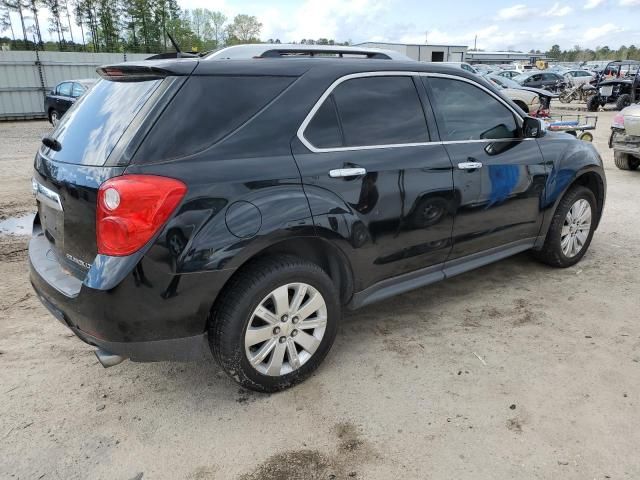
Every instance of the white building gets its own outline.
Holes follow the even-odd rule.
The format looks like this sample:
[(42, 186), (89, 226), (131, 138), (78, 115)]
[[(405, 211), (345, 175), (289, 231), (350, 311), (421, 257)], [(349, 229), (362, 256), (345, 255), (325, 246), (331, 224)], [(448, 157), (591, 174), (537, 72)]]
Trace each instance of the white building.
[(375, 42), (366, 42), (355, 45), (370, 48), (377, 48), (397, 51), (415, 60), (429, 62), (462, 62), (466, 61), (467, 46), (442, 45), (410, 44)]

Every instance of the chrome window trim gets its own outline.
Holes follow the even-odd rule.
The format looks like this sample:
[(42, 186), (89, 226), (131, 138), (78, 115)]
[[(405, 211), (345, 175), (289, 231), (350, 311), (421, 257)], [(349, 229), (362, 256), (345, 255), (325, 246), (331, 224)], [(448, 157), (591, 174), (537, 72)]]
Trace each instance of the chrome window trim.
[[(442, 145), (464, 143), (486, 143), (504, 141), (514, 141), (514, 138), (496, 139), (486, 139), (443, 141), (433, 141), (413, 143), (372, 145), (347, 147), (319, 148), (315, 147), (304, 135), (305, 130), (323, 103), (339, 85), (351, 79), (386, 76), (395, 76), (447, 78), (468, 83), (484, 91), (501, 103), (511, 111), (521, 127), (523, 120), (522, 116), (503, 99), (482, 85), (470, 79), (455, 75), (431, 72), (399, 71), (376, 71), (374, 72), (361, 72), (346, 75), (335, 80), (325, 91), (314, 105), (301, 124), (297, 131), (297, 137), (311, 152), (322, 153), (352, 151), (393, 148), (424, 146), (429, 145)], [(519, 140), (535, 140), (525, 138)]]

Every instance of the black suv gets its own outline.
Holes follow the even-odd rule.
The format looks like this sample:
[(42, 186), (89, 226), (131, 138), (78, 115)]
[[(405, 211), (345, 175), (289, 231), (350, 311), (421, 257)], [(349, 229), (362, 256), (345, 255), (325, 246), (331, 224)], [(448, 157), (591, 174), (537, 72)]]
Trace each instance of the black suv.
[(333, 343), (344, 309), (356, 309), (530, 249), (549, 266), (568, 267), (582, 259), (601, 217), (605, 198), (605, 177), (600, 157), (592, 145), (565, 134), (546, 132), (539, 120), (529, 117), (482, 78), (454, 67), (378, 58), (279, 56), (245, 60), (177, 59), (120, 64), (99, 69), (102, 79), (72, 108), (36, 154), (33, 190), (39, 206), (29, 247), (32, 284), (44, 305), (82, 340), (96, 347), (101, 364), (109, 366), (128, 358), (134, 361), (187, 360), (213, 355), (229, 375), (246, 388), (270, 392), (296, 384), (317, 369)]

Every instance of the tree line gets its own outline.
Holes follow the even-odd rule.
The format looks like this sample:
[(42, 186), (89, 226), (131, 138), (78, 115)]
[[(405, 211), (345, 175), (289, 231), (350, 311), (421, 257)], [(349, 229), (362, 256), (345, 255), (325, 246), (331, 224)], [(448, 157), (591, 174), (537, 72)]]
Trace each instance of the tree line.
[(562, 62), (581, 62), (603, 60), (640, 60), (640, 49), (634, 45), (626, 46), (624, 45), (617, 49), (612, 49), (607, 46), (596, 47), (595, 49), (582, 48), (577, 45), (569, 50), (561, 50), (560, 45), (553, 45), (545, 54), (549, 57)]
[[(103, 52), (133, 52), (156, 53), (172, 50), (172, 46), (166, 34), (170, 34), (184, 51), (200, 52), (213, 50), (223, 46), (245, 43), (259, 43), (262, 25), (255, 16), (240, 14), (231, 19), (221, 12), (203, 8), (181, 9), (175, 0), (0, 0), (0, 33), (6, 32), (4, 36), (0, 36), (0, 44), (8, 42), (14, 50), (49, 50)], [(342, 45), (331, 39), (302, 39), (300, 43), (311, 44)], [(268, 39), (272, 43), (281, 43), (279, 39)], [(53, 40), (45, 40), (47, 32)]]

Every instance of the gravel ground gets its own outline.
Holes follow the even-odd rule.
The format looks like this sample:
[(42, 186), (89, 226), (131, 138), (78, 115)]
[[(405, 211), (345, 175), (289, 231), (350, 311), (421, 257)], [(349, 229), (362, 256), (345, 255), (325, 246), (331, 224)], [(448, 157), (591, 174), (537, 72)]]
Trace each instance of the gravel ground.
[[(238, 389), (211, 360), (191, 364), (167, 363), (141, 364), (129, 362), (104, 370), (98, 363), (91, 350), (49, 315), (33, 294), (27, 278), (26, 236), (0, 236), (0, 415), (0, 478), (18, 479), (391, 479), (550, 479), (640, 479), (640, 339), (638, 286), (640, 281), (640, 221), (636, 215), (640, 173), (617, 171), (606, 143), (612, 112), (600, 113), (596, 144), (605, 159), (609, 186), (605, 216), (584, 261), (571, 269), (556, 270), (540, 265), (523, 254), (439, 284), (412, 292), (346, 316), (331, 354), (315, 375), (301, 386), (276, 395), (260, 395)], [(45, 122), (0, 123), (0, 218), (33, 212), (29, 178), (40, 134), (48, 130)]]

